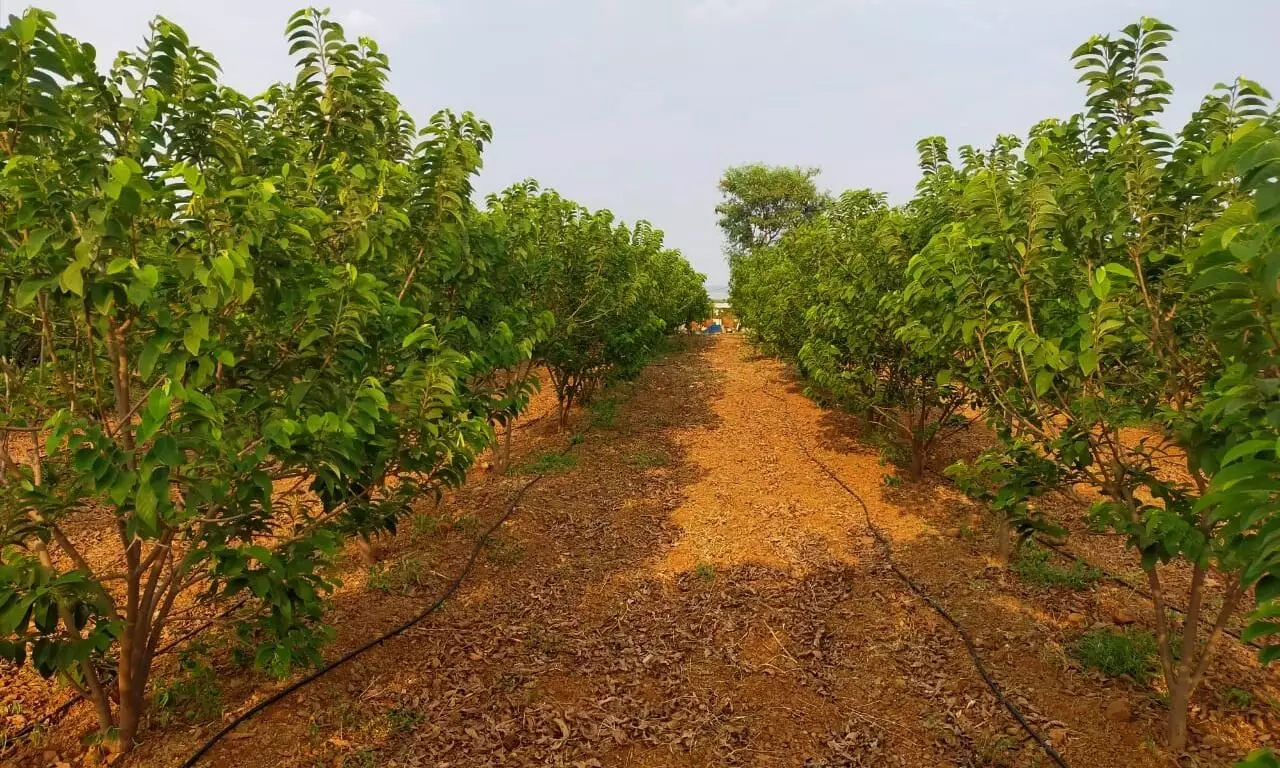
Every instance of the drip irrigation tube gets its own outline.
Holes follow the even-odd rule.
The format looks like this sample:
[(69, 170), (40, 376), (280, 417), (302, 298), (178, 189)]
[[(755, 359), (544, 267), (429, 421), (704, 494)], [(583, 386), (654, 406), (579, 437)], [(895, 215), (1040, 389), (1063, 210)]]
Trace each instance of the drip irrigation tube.
[[(1107, 580), (1132, 592), (1146, 599), (1154, 602), (1154, 596), (1148, 591), (1134, 585), (1122, 578), (1104, 569), (1100, 568), (1085, 558), (1075, 554), (1061, 546), (1040, 536), (1036, 536), (1034, 541), (1070, 561), (1080, 563), (1101, 573)], [(1224, 626), (1222, 633), (1242, 644), (1261, 651), (1262, 647), (1259, 643), (1245, 640), (1241, 634)], [(1179, 606), (1171, 604), (1166, 601), (1164, 607), (1169, 610), (1186, 617), (1187, 611)], [(1203, 625), (1212, 625), (1212, 621), (1201, 615), (1199, 623)]]
[(898, 566), (893, 557), (891, 543), (872, 521), (865, 501), (822, 462), (805, 449), (805, 453), (830, 477), (859, 502), (864, 512), (867, 527), (881, 547), (888, 567), (913, 592), (954, 628), (962, 641), (976, 669), (993, 694), (1022, 728), (1060, 768), (1070, 768), (1069, 764), (1039, 732), (1028, 722), (1017, 706), (1007, 698), (984, 664), (969, 633), (955, 618)]
[[(4, 743), (0, 743), (0, 757), (6, 757), (18, 744), (23, 739), (30, 735), (37, 727), (50, 725), (67, 714), (73, 706), (86, 698), (82, 693), (75, 693), (54, 710), (26, 725), (10, 736), (5, 737)], [(242, 598), (215, 616), (181, 635), (158, 649), (155, 655), (157, 658), (172, 652), (182, 643), (204, 632), (247, 602), (247, 598)]]
[[(238, 727), (272, 705), (373, 648), (403, 633), (432, 614), (454, 595), (474, 567), (484, 546), (495, 531), (508, 520), (524, 496), (531, 488), (545, 478), (547, 474), (540, 474), (525, 483), (512, 498), (503, 512), (476, 541), (465, 564), (439, 597), (424, 610), (387, 632), (367, 642), (271, 695), (235, 718), (205, 742), (182, 764), (182, 768), (192, 768), (221, 740)], [(572, 449), (574, 442), (565, 452)]]
[[(788, 419), (793, 439), (802, 452), (831, 479), (858, 502), (864, 513), (866, 526), (880, 547), (886, 563), (897, 578), (950, 625), (960, 637), (978, 673), (996, 698), (1023, 729), (1059, 768), (1072, 768), (1066, 761), (1043, 736), (1029, 723), (1016, 705), (1007, 698), (984, 664), (970, 635), (965, 628), (913, 579), (900, 568), (893, 557), (891, 542), (871, 519), (869, 508), (864, 499), (823, 462), (813, 454), (800, 438), (792, 420)], [(767, 395), (780, 401), (784, 399), (765, 391)]]
[(156, 656), (161, 656), (174, 650), (177, 646), (203, 632), (235, 611), (247, 602), (249, 598), (243, 597), (216, 615), (190, 630), (175, 638), (163, 646), (156, 652)]
[(19, 742), (33, 732), (37, 727), (50, 724), (63, 716), (76, 704), (84, 698), (81, 694), (75, 694), (65, 701), (53, 711), (24, 726), (12, 736), (6, 736), (3, 746), (0, 750), (0, 757), (6, 757), (17, 748)]
[[(370, 649), (402, 633), (431, 614), (456, 592), (472, 569), (488, 539), (511, 515), (527, 491), (547, 476), (543, 473), (531, 479), (518, 490), (500, 517), (477, 540), (463, 569), (448, 586), (443, 594), (426, 610), (385, 634), (370, 641), (264, 700), (235, 719), (208, 740), (183, 764), (183, 768), (195, 765), (209, 750), (234, 729), (269, 706)], [(30, 723), (0, 743), (0, 758), (5, 756), (38, 727), (49, 724), (66, 715), (75, 704), (86, 698), (78, 693), (71, 696), (54, 710)], [(242, 598), (212, 618), (164, 645), (157, 651), (156, 656), (165, 655), (187, 640), (205, 631), (247, 602), (247, 598)], [(562, 453), (567, 453), (580, 443), (576, 438)], [(543, 417), (539, 417), (532, 422), (540, 421)]]

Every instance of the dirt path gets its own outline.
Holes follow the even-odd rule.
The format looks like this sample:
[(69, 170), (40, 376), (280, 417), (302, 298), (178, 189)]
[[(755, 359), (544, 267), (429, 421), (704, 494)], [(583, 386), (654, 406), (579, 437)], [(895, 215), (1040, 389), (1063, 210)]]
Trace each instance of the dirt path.
[[(577, 424), (596, 423), (566, 466), (533, 489), (463, 590), (433, 619), (271, 709), (214, 750), (209, 766), (257, 766), (1033, 766), (1049, 764), (981, 684), (956, 634), (887, 571), (856, 503), (803, 454), (795, 439), (803, 441), (865, 497), (875, 522), (891, 536), (901, 564), (971, 629), (1002, 686), (1076, 767), (1169, 765), (1157, 747), (1162, 710), (1151, 691), (1086, 675), (1065, 650), (1071, 639), (1127, 597), (1102, 588), (1086, 593), (1031, 592), (986, 560), (991, 547), (970, 506), (940, 483), (891, 489), (875, 452), (853, 440), (854, 429), (802, 397), (780, 363), (754, 357), (738, 337), (723, 337), (667, 358)], [(332, 612), (339, 635), (333, 655), (410, 616), (453, 573), (478, 529), (526, 477), (485, 477), (421, 518), (391, 546), (388, 569), (375, 578), (353, 568)], [(1199, 765), (1224, 765), (1247, 750), (1276, 720), (1201, 713)], [(217, 723), (152, 731), (131, 766), (175, 766)], [(270, 682), (221, 668), (228, 717), (273, 689)], [(527, 464), (566, 443), (545, 420), (519, 433), (514, 462)], [(1222, 671), (1274, 696), (1280, 688), (1233, 651)], [(1116, 721), (1105, 713), (1118, 700), (1132, 711), (1132, 720)]]

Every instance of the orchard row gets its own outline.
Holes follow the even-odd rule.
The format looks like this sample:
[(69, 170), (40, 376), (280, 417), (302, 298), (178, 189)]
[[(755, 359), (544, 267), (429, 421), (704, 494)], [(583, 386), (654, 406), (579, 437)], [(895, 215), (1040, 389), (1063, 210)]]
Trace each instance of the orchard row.
[[(816, 191), (813, 169), (746, 166), (726, 172), (719, 214), (730, 245), (733, 308), (766, 348), (795, 361), (820, 397), (861, 414), (892, 435), (900, 463), (917, 478), (941, 441), (981, 413), (999, 438), (978, 460), (949, 470), (965, 491), (987, 503), (1008, 532), (1021, 536), (1058, 527), (1035, 510), (1037, 496), (1086, 486), (1102, 499), (1089, 510), (1095, 525), (1123, 535), (1145, 572), (1154, 601), (1160, 665), (1169, 695), (1169, 742), (1178, 751), (1186, 744), (1187, 708), (1233, 615), (1249, 612), (1245, 639), (1261, 644), (1263, 663), (1280, 658), (1280, 149), (1280, 118), (1264, 88), (1243, 78), (1210, 93), (1180, 131), (1171, 134), (1158, 122), (1172, 89), (1160, 70), (1172, 28), (1145, 18), (1112, 37), (1094, 37), (1072, 55), (1088, 91), (1082, 113), (1036, 124), (1025, 138), (1001, 135), (987, 151), (963, 146), (953, 158), (940, 137), (918, 143), (923, 176), (911, 201), (891, 207), (883, 194), (858, 189), (833, 198)], [(1161, 569), (1184, 562), (1192, 574), (1187, 594), (1172, 594)], [(1211, 572), (1225, 587), (1211, 608), (1204, 592)], [(1187, 609), (1178, 623), (1164, 610), (1169, 601)]]
[[(129, 750), (145, 709), (150, 671), (177, 604), (249, 596), (251, 609), (237, 631), (259, 666), (278, 674), (315, 661), (332, 631), (322, 623), (324, 597), (333, 587), (326, 567), (344, 540), (393, 530), (411, 504), (463, 483), (478, 456), (527, 405), (540, 367), (549, 372), (564, 412), (614, 377), (634, 374), (675, 327), (708, 314), (703, 278), (644, 221), (627, 227), (607, 211), (590, 211), (526, 181), (476, 206), (472, 187), (491, 128), (470, 114), (439, 113), (419, 128), (387, 89), (389, 61), (372, 40), (351, 41), (324, 13), (306, 9), (291, 17), (286, 30), (297, 77), (250, 98), (220, 83), (217, 61), (170, 22), (157, 18), (140, 46), (100, 73), (93, 47), (56, 31), (50, 14), (33, 9), (0, 30), (0, 395), (0, 655), (70, 683), (96, 705), (101, 726)], [(99, 534), (118, 551), (105, 562), (92, 562), (65, 527), (69, 516), (108, 520)]]

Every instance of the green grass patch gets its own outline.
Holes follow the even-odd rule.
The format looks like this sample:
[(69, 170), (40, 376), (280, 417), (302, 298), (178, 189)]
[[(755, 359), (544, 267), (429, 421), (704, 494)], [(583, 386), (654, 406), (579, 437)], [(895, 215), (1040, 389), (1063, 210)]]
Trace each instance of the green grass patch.
[(425, 512), (414, 515), (411, 520), (411, 536), (415, 539), (423, 539), (433, 537), (439, 533), (441, 528), (441, 521), (436, 515)]
[(1008, 768), (1013, 765), (1012, 759), (1018, 744), (1012, 737), (1003, 734), (998, 736), (983, 738), (976, 745), (978, 756), (983, 765), (991, 766), (995, 768)]
[(385, 593), (396, 593), (405, 594), (410, 593), (427, 583), (428, 570), (421, 560), (413, 557), (390, 563), (380, 563), (369, 569), (368, 587)]
[(387, 711), (387, 719), (393, 733), (402, 734), (411, 732), (428, 719), (425, 713), (409, 708), (397, 707)]
[(441, 525), (442, 531), (447, 522), (448, 529), (462, 536), (469, 538), (477, 538), (481, 535), (482, 527), (480, 519), (474, 515), (464, 514), (452, 518)]
[(638, 469), (646, 469), (664, 467), (670, 465), (670, 458), (664, 453), (659, 451), (641, 450), (626, 458), (626, 463), (631, 467)]
[(495, 534), (489, 538), (485, 550), (486, 559), (494, 563), (504, 565), (510, 565), (520, 562), (524, 556), (524, 549), (519, 543)]
[(704, 581), (709, 582), (713, 581), (716, 576), (716, 570), (714, 565), (707, 563), (700, 563), (695, 566), (695, 574)]
[(527, 463), (514, 468), (513, 473), (523, 475), (554, 474), (574, 468), (578, 461), (575, 455), (558, 452), (554, 453), (546, 453)]
[(1081, 591), (1089, 588), (1103, 577), (1101, 570), (1089, 567), (1078, 561), (1072, 563), (1070, 568), (1064, 568), (1051, 562), (1051, 552), (1028, 542), (1011, 566), (1011, 570), (1025, 583), (1045, 587), (1065, 586), (1077, 591)]
[(222, 692), (206, 645), (197, 643), (179, 653), (179, 669), (174, 676), (158, 680), (155, 689), (151, 717), (156, 725), (163, 727), (175, 722), (188, 723), (206, 722), (219, 718), (224, 712)]
[(617, 397), (608, 397), (591, 404), (589, 409), (591, 413), (590, 427), (597, 429), (611, 429), (616, 427), (619, 414), (619, 403)]
[(1072, 649), (1073, 654), (1088, 668), (1096, 669), (1111, 677), (1127, 676), (1140, 683), (1148, 681), (1157, 671), (1157, 643), (1151, 632), (1144, 629), (1128, 629), (1117, 631), (1103, 629), (1090, 632), (1082, 636)]

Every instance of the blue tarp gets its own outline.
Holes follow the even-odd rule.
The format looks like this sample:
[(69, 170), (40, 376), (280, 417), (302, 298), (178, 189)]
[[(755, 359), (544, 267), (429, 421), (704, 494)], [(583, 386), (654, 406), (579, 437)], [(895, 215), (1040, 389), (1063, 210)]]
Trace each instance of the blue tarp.
[(717, 322), (710, 325), (704, 330), (704, 334), (714, 334), (724, 332), (721, 324)]

